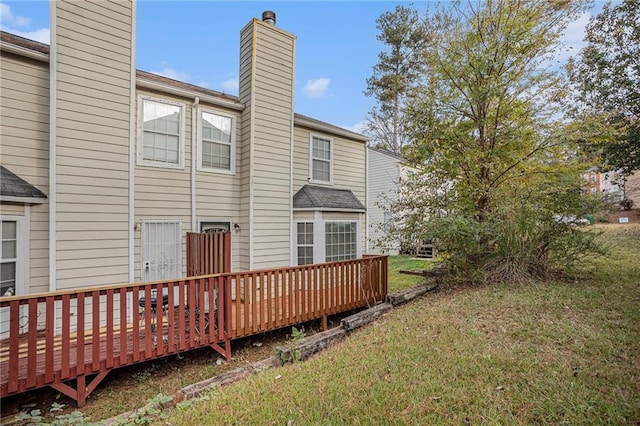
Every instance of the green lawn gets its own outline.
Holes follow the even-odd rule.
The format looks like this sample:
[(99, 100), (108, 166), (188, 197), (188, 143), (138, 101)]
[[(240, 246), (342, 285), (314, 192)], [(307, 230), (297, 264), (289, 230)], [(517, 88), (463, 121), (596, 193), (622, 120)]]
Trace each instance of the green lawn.
[[(638, 424), (640, 418), (640, 226), (608, 229), (602, 241), (612, 243), (612, 256), (599, 259), (575, 281), (527, 286), (497, 285), (466, 290), (435, 293), (394, 310), (379, 321), (352, 334), (348, 339), (306, 362), (264, 372), (211, 394), (205, 400), (178, 407), (161, 423), (174, 425), (215, 424), (334, 425), (407, 424)], [(391, 272), (390, 287), (401, 286), (410, 276), (399, 277)], [(390, 271), (402, 268), (406, 258), (390, 259)]]
[(422, 277), (407, 274), (403, 274), (398, 271), (402, 270), (420, 271), (427, 269), (432, 269), (436, 263), (431, 260), (423, 260), (414, 258), (407, 256), (390, 256), (388, 259), (388, 292), (391, 293), (414, 286), (425, 281)]

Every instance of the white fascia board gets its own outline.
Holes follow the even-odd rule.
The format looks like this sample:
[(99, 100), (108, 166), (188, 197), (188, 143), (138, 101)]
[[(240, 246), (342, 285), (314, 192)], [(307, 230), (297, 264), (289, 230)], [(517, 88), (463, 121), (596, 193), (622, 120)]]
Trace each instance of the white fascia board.
[(299, 211), (307, 211), (330, 212), (334, 212), (357, 213), (366, 213), (366, 209), (355, 209), (333, 208), (319, 208), (310, 207), (306, 208), (294, 208), (293, 210), (294, 212)]
[(15, 203), (34, 204), (42, 204), (46, 202), (46, 198), (32, 197), (25, 197), (9, 196), (3, 195), (5, 196), (0, 196), (0, 202), (11, 202)]

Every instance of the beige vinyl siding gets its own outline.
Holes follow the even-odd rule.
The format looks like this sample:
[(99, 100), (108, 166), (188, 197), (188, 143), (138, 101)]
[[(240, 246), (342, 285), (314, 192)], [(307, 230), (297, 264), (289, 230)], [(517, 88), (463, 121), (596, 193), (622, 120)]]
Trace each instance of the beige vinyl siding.
[(20, 203), (2, 203), (0, 206), (0, 214), (4, 215), (19, 216), (25, 216), (25, 208), (24, 204)]
[(246, 105), (240, 116), (239, 129), (237, 136), (238, 144), (237, 155), (239, 162), (239, 169), (235, 170), (240, 180), (240, 215), (242, 219), (240, 223), (241, 229), (241, 239), (243, 247), (239, 256), (239, 262), (235, 268), (248, 271), (250, 262), (249, 224), (250, 200), (251, 150), (251, 115), (253, 110), (250, 102), (251, 92), (252, 56), (251, 52), (252, 38), (252, 31), (248, 31), (250, 24), (241, 31), (240, 42), (239, 96)]
[(309, 211), (295, 211), (293, 214), (293, 220), (296, 221), (313, 221), (315, 218), (315, 212)]
[[(140, 100), (139, 96), (147, 97), (153, 100), (167, 101), (182, 105), (183, 114), (182, 119), (184, 133), (182, 139), (184, 146), (184, 169), (179, 169), (139, 165), (135, 166), (135, 222), (139, 224), (144, 221), (158, 221), (175, 220), (181, 222), (182, 240), (182, 276), (186, 275), (186, 232), (191, 232), (191, 171), (192, 151), (191, 140), (192, 100), (145, 90), (137, 89), (136, 103)], [(135, 280), (139, 282), (142, 278), (142, 236), (141, 227), (137, 225), (134, 237), (134, 262)], [(140, 110), (136, 107), (136, 145), (138, 149), (140, 127), (138, 114)]]
[(350, 140), (298, 126), (295, 128), (294, 155), (294, 193), (307, 183), (310, 176), (310, 162), (309, 151), (311, 134), (332, 140), (333, 160), (332, 166), (333, 182), (332, 187), (338, 189), (350, 189), (363, 204), (365, 204), (366, 180), (365, 155), (366, 145), (362, 142)]
[[(197, 222), (220, 221), (230, 222), (240, 226), (241, 232), (235, 232), (231, 228), (232, 264), (233, 270), (246, 270), (247, 266), (242, 263), (241, 256), (248, 246), (248, 222), (241, 210), (241, 176), (239, 172), (242, 168), (241, 155), (242, 145), (241, 131), (241, 116), (238, 112), (225, 111), (224, 113), (233, 115), (236, 127), (236, 175), (231, 175), (207, 171), (197, 171), (196, 176), (196, 202)], [(200, 108), (209, 111), (221, 111), (220, 109), (201, 103)]]
[[(0, 63), (0, 92), (2, 93), (0, 109), (0, 135), (1, 145), (0, 150), (1, 164), (48, 195), (49, 191), (49, 157), (48, 153), (49, 135), (48, 119), (49, 113), (49, 72), (47, 63), (14, 55), (3, 51)], [(48, 245), (49, 221), (49, 210), (48, 199), (43, 204), (31, 205), (30, 209), (29, 238), (29, 293), (37, 293), (49, 290), (49, 250)], [(1, 204), (0, 209), (1, 214), (11, 214), (24, 215), (25, 206), (21, 205)]]
[(242, 187), (245, 194), (253, 190), (253, 195), (249, 197), (252, 209), (252, 245), (249, 249), (253, 257), (252, 268), (264, 268), (288, 265), (290, 261), (291, 194), (290, 189), (292, 109), (293, 105), (293, 73), (295, 37), (275, 27), (254, 19), (241, 32), (240, 100), (247, 105), (242, 117), (243, 145), (252, 144), (251, 149), (242, 149)]
[(255, 53), (256, 69), (254, 77), (254, 106), (256, 113), (253, 125), (255, 133), (253, 166), (254, 170), (254, 203), (253, 207), (254, 221), (254, 267), (259, 268), (280, 266), (289, 264), (290, 251), (290, 155), (293, 91), (293, 48), (294, 38), (261, 23), (255, 26), (258, 40)]
[[(366, 143), (355, 141), (299, 126), (296, 126), (294, 132), (294, 154), (293, 177), (293, 188), (294, 194), (307, 183), (311, 175), (309, 150), (311, 137), (313, 135), (332, 140), (332, 155), (333, 159), (332, 166), (332, 172), (333, 184), (328, 186), (338, 189), (350, 189), (362, 204), (366, 206)], [(347, 213), (347, 219), (361, 217), (361, 230), (363, 253), (367, 251), (366, 232), (367, 220), (366, 215)], [(325, 212), (323, 217), (327, 217)]]
[(369, 149), (368, 190), (368, 198), (367, 215), (369, 230), (369, 240), (367, 244), (369, 253), (380, 253), (381, 249), (390, 250), (397, 250), (397, 247), (387, 244), (382, 247), (377, 247), (377, 243), (384, 235), (382, 227), (384, 220), (384, 210), (379, 203), (384, 203), (387, 209), (389, 208), (389, 202), (397, 199), (398, 184), (400, 169), (400, 161), (396, 158), (385, 154), (375, 150)]
[(55, 124), (57, 133), (56, 156), (57, 197), (56, 202), (56, 248), (57, 289), (61, 289), (128, 282), (129, 188), (129, 151), (131, 62), (133, 55), (131, 43), (133, 29), (131, 4), (108, 1), (65, 2), (59, 1), (54, 3), (57, 28), (53, 45), (56, 50), (56, 120)]

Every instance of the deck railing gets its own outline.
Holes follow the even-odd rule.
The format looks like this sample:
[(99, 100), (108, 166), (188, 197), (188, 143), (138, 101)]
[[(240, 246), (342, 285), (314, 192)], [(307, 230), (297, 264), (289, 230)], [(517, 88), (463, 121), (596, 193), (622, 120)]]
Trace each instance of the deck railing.
[[(111, 369), (210, 345), (227, 358), (231, 357), (230, 340), (295, 324), (376, 303), (384, 299), (387, 293), (387, 256), (368, 256), (362, 259), (247, 272), (235, 272), (148, 283), (140, 283), (0, 298), (0, 310), (9, 317), (9, 331), (0, 343), (0, 398), (44, 386), (49, 386), (75, 399), (81, 407), (87, 397)], [(75, 389), (64, 382), (77, 378)], [(86, 376), (93, 377), (92, 381), (86, 384)]]
[(77, 400), (77, 391), (62, 384), (66, 380), (107, 372), (111, 369), (210, 345), (225, 356), (230, 357), (229, 339), (232, 333), (230, 317), (231, 296), (225, 283), (226, 277), (214, 276), (187, 278), (182, 280), (135, 284), (0, 298), (0, 309), (7, 309), (10, 320), (8, 339), (3, 340), (0, 361), (4, 367), (0, 373), (1, 396), (22, 392), (32, 388), (49, 385)]
[(387, 267), (386, 256), (368, 256), (362, 259), (315, 264), (268, 270), (223, 274), (229, 278), (232, 296), (236, 305), (233, 314), (233, 339), (291, 325), (377, 303), (385, 298), (387, 293)]

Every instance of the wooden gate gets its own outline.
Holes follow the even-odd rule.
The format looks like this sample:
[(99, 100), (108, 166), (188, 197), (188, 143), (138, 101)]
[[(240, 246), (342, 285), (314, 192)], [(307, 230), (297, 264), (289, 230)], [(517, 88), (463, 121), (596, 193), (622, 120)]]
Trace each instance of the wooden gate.
[(192, 277), (197, 276), (231, 272), (231, 232), (197, 233), (187, 232), (187, 276)]

